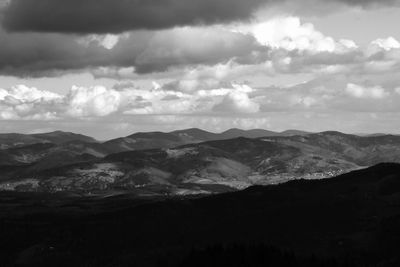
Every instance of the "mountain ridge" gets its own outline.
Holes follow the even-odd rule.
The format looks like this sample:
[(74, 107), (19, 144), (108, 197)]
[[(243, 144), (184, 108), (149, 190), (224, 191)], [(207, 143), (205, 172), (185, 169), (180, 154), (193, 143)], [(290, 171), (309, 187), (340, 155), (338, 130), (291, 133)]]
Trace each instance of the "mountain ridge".
[(69, 132), (57, 131), (53, 131), (53, 132), (33, 134), (8, 133), (0, 133), (0, 150), (15, 147), (30, 145), (40, 143), (52, 143), (59, 144), (70, 141), (82, 141), (90, 143), (95, 143), (99, 141), (91, 137), (85, 135)]
[(190, 129), (177, 130), (169, 132), (138, 132), (127, 136), (109, 140), (103, 143), (110, 149), (114, 149), (114, 152), (118, 152), (116, 148), (118, 148), (122, 151), (126, 151), (140, 149), (168, 148), (180, 145), (210, 141), (215, 140), (223, 140), (236, 138), (240, 137), (255, 138), (271, 136), (289, 136), (298, 134), (305, 135), (310, 133), (294, 130), (281, 132), (283, 133), (270, 131), (262, 129), (256, 129), (244, 130), (236, 128), (229, 129), (220, 133), (213, 133), (197, 128), (188, 128)]
[[(37, 160), (17, 165), (21, 168), (16, 172), (11, 171), (13, 164), (0, 167), (0, 173), (4, 180), (0, 187), (7, 183), (9, 188), (19, 190), (103, 191), (119, 189), (145, 192), (151, 195), (173, 194), (208, 194), (216, 192), (238, 190), (257, 184), (275, 184), (297, 179), (319, 179), (332, 177), (347, 172), (383, 162), (400, 162), (400, 136), (385, 136), (363, 137), (330, 131), (314, 134), (289, 136), (275, 136), (256, 138), (241, 137), (229, 139), (190, 143), (168, 147), (156, 148), (161, 144), (156, 138), (164, 138), (165, 133), (150, 133), (155, 148), (130, 150), (115, 153), (104, 144), (79, 142), (65, 143), (61, 146), (53, 144), (48, 150), (44, 147), (43, 157)], [(2, 157), (7, 159), (7, 151), (3, 151)], [(23, 148), (13, 149), (13, 155)], [(136, 137), (142, 138), (143, 133), (138, 133)], [(175, 140), (172, 134), (171, 141)]]

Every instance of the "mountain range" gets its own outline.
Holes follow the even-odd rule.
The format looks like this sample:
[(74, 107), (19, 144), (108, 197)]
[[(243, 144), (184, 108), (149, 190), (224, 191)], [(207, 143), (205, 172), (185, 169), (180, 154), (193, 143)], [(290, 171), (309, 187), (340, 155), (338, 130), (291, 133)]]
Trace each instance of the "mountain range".
[(303, 135), (310, 134), (307, 132), (294, 130), (290, 130), (282, 132), (275, 132), (261, 129), (243, 130), (235, 128), (219, 133), (213, 133), (192, 127), (191, 129), (179, 130), (167, 133), (159, 132), (139, 132), (126, 137), (110, 140), (104, 143), (106, 147), (116, 153), (118, 152), (136, 150), (162, 148), (175, 147), (181, 145), (193, 143), (198, 143), (208, 141), (232, 139), (240, 137), (253, 138), (272, 136), (282, 136)]
[(126, 137), (100, 142), (90, 137), (71, 133), (59, 132), (29, 135), (13, 134), (4, 134), (0, 136), (0, 189), (23, 191), (70, 191), (84, 193), (115, 192), (128, 191), (141, 196), (208, 194), (233, 191), (255, 185), (277, 184), (296, 179), (320, 179), (330, 177), (383, 162), (400, 162), (400, 136), (386, 135), (359, 136), (334, 132), (310, 133), (292, 130), (279, 133), (258, 129), (245, 131), (238, 129), (232, 129), (219, 134), (209, 132), (198, 129), (188, 129), (168, 133), (158, 132), (136, 133)]

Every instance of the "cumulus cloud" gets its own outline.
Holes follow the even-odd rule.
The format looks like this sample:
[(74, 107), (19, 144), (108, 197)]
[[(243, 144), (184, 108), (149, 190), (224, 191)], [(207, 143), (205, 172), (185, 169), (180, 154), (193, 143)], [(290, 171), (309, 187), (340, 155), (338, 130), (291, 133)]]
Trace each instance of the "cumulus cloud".
[(225, 97), (221, 103), (215, 106), (213, 110), (215, 111), (227, 113), (231, 113), (233, 112), (234, 114), (241, 113), (254, 113), (258, 112), (260, 108), (259, 104), (251, 100), (247, 94), (243, 92), (232, 92)]
[(92, 43), (96, 42), (101, 46), (109, 50), (113, 48), (119, 41), (120, 38), (126, 38), (130, 35), (124, 34), (120, 35), (110, 34), (101, 35), (97, 34), (91, 34), (85, 36), (78, 39), (77, 40), (78, 43), (82, 44), (86, 47), (89, 47)]
[[(29, 76), (36, 73), (87, 69), (96, 70), (99, 76), (104, 77), (154, 80), (153, 89), (143, 89), (131, 83), (116, 85), (113, 89), (100, 86), (88, 87), (74, 87), (64, 96), (50, 97), (41, 92), (41, 99), (36, 99), (37, 91), (31, 88), (14, 92), (10, 89), (0, 91), (2, 119), (41, 118), (45, 119), (82, 118), (103, 118), (115, 115), (135, 116), (221, 114), (225, 116), (242, 114), (253, 115), (263, 113), (289, 111), (294, 112), (330, 110), (376, 111), (387, 110), (397, 110), (398, 95), (388, 90), (399, 86), (394, 74), (400, 74), (400, 43), (392, 37), (379, 39), (360, 47), (353, 40), (335, 40), (317, 30), (312, 24), (303, 22), (297, 17), (278, 17), (261, 23), (224, 26), (190, 27), (180, 27), (168, 30), (131, 32), (120, 35), (90, 35), (86, 36), (28, 33), (9, 33), (2, 31), (0, 35), (0, 73), (25, 75)], [(281, 83), (288, 84), (285, 88), (252, 88), (244, 86), (256, 80), (261, 77), (261, 82), (280, 79)], [(305, 77), (305, 84), (291, 86), (289, 81), (284, 81), (291, 76)], [(306, 82), (312, 78), (318, 81), (318, 77), (330, 77), (318, 82)], [(397, 97), (388, 98), (392, 94)]]
[(74, 86), (64, 98), (64, 102), (66, 106), (66, 110), (65, 115), (76, 118), (89, 117), (102, 117), (114, 114), (137, 115), (170, 114), (180, 114), (197, 112), (201, 109), (196, 107), (197, 96), (190, 95), (186, 95), (180, 92), (165, 90), (157, 82), (153, 82), (153, 89), (145, 89), (139, 88), (131, 84), (118, 84), (113, 88), (109, 89), (102, 86), (86, 87), (80, 87)]
[(234, 84), (234, 90), (227, 94), (220, 103), (214, 106), (213, 110), (218, 112), (238, 114), (236, 113), (257, 113), (260, 109), (260, 105), (249, 97), (248, 93), (252, 92), (253, 89), (246, 85), (240, 85)]
[[(247, 127), (268, 127), (297, 128), (312, 118), (319, 123), (340, 117), (342, 121), (354, 114), (363, 113), (359, 118), (367, 122), (366, 117), (380, 118), (379, 114), (400, 111), (400, 92), (398, 78), (400, 71), (400, 42), (393, 37), (382, 36), (368, 44), (347, 39), (336, 39), (323, 33), (317, 26), (307, 22), (302, 13), (315, 14), (323, 10), (327, 12), (351, 5), (371, 8), (378, 5), (397, 5), (399, 1), (353, 0), (306, 0), (302, 1), (252, 0), (190, 0), (186, 1), (164, 0), (147, 1), (137, 0), (13, 0), (0, 14), (4, 28), (0, 27), (0, 75), (14, 75), (23, 77), (61, 75), (72, 72), (91, 72), (97, 78), (104, 77), (124, 81), (111, 88), (103, 86), (74, 86), (64, 96), (22, 85), (0, 90), (0, 120), (26, 120), (68, 122), (104, 123), (132, 131), (135, 124), (179, 128), (210, 125), (214, 128)], [(257, 16), (262, 4), (271, 16)], [(7, 5), (0, 0), (0, 9)], [(50, 127), (58, 127), (41, 124), (41, 128)], [(278, 18), (274, 9), (281, 11)]]
[(308, 108), (318, 103), (315, 97), (311, 96), (303, 96), (293, 95), (290, 99), (291, 104), (296, 106), (299, 105), (303, 107)]
[(260, 113), (283, 112), (293, 113), (300, 112), (310, 112), (315, 113), (334, 112), (373, 112), (377, 113), (390, 112), (400, 112), (400, 95), (395, 93), (391, 88), (396, 88), (391, 85), (384, 85), (367, 83), (354, 77), (349, 77), (345, 75), (331, 76), (333, 75), (327, 75), (309, 81), (292, 86), (282, 88), (276, 87), (259, 88), (256, 92), (257, 98), (257, 102), (260, 103)]
[(376, 40), (371, 43), (373, 45), (375, 45), (387, 51), (393, 49), (398, 49), (400, 48), (400, 44), (396, 39), (392, 37), (389, 37), (385, 39), (381, 39), (381, 38)]
[[(184, 88), (188, 91), (205, 87), (218, 87), (215, 81), (229, 82), (244, 75), (262, 74), (269, 76), (281, 73), (357, 73), (393, 71), (400, 68), (400, 50), (398, 41), (392, 38), (374, 40), (368, 47), (359, 47), (353, 40), (336, 40), (318, 31), (312, 24), (303, 22), (297, 17), (284, 17), (272, 18), (264, 22), (225, 26), (181, 27), (166, 30), (130, 32), (118, 35), (108, 34), (104, 35), (94, 34), (83, 36), (43, 33), (8, 33), (0, 29), (0, 74), (23, 76), (51, 76), (60, 75), (70, 72), (89, 71), (97, 77), (138, 79), (150, 75), (172, 79), (184, 75), (174, 86)], [(203, 78), (199, 79), (196, 75), (209, 76), (208, 80)]]
[(46, 101), (50, 101), (55, 100), (61, 98), (61, 96), (55, 93), (47, 91), (39, 90), (37, 88), (33, 87), (28, 87), (24, 85), (17, 85), (7, 90), (5, 89), (1, 89), (0, 87), (0, 100), (3, 101), (7, 98), (11, 98), (20, 101), (27, 102)]
[(364, 87), (356, 84), (350, 83), (348, 83), (346, 88), (345, 90), (348, 95), (358, 98), (371, 98), (380, 99), (385, 97), (389, 95), (388, 94), (385, 90), (385, 89), (380, 86), (368, 87)]
[[(5, 89), (0, 89), (0, 117), (3, 119), (32, 119), (45, 120), (73, 118), (102, 117), (115, 113), (128, 104), (130, 94), (126, 91), (119, 91), (112, 89), (108, 89), (102, 86), (84, 87), (73, 86), (66, 95), (61, 95), (31, 87), (31, 88), (24, 85), (20, 85)], [(130, 100), (134, 101), (136, 97), (132, 96)]]
[(62, 99), (62, 96), (48, 91), (39, 90), (35, 87), (30, 88), (24, 85), (18, 85), (8, 89), (4, 89), (0, 88), (0, 118), (4, 120), (15, 119), (37, 119), (42, 120), (51, 119), (56, 117), (56, 110)]
[(260, 43), (274, 48), (282, 48), (290, 51), (295, 50), (307, 50), (315, 52), (321, 52), (323, 51), (334, 52), (337, 45), (333, 39), (333, 38), (324, 36), (321, 32), (317, 31), (312, 24), (308, 23), (302, 24), (298, 17), (277, 17), (279, 18), (272, 19), (266, 22), (260, 23), (252, 27), (251, 32)]
[(99, 116), (105, 116), (110, 114), (118, 110), (121, 104), (121, 94), (113, 89), (107, 89), (102, 86), (97, 86), (89, 88), (73, 86), (69, 93), (66, 97), (66, 102), (68, 103), (67, 112), (70, 115), (74, 117)]
[(224, 112), (247, 113), (256, 113), (259, 109), (259, 104), (248, 96), (254, 90), (246, 85), (231, 84), (225, 88), (217, 88), (210, 90), (202, 90), (186, 93), (174, 90), (168, 90), (155, 81), (152, 89), (139, 88), (130, 84), (118, 85), (113, 88), (107, 88), (103, 86), (94, 86), (90, 87), (74, 86), (64, 95), (60, 95), (46, 91), (42, 91), (35, 88), (29, 88), (23, 85), (16, 86), (9, 89), (0, 89), (0, 111), (2, 119), (41, 119), (45, 120), (52, 119), (85, 119), (106, 117), (114, 115), (148, 115), (185, 114), (201, 114), (212, 113), (213, 111)]
[[(279, 17), (257, 24), (242, 25), (228, 29), (219, 27), (203, 28), (180, 28), (156, 34), (135, 60), (135, 68), (104, 68), (100, 71), (95, 71), (97, 76), (114, 77), (137, 78), (137, 73), (144, 74), (156, 71), (160, 72), (167, 71), (170, 76), (186, 76), (177, 83), (170, 85), (188, 89), (200, 87), (196, 75), (209, 76), (208, 80), (202, 78), (203, 86), (208, 86), (216, 80), (222, 81), (231, 80), (244, 75), (263, 73), (267, 75), (274, 75), (278, 73), (313, 73), (317, 72), (326, 73), (342, 73), (383, 72), (389, 69), (396, 70), (392, 67), (400, 62), (400, 50), (392, 44), (391, 49), (380, 46), (373, 42), (368, 47), (359, 47), (354, 41), (345, 39), (336, 40), (321, 33), (310, 23), (302, 23), (298, 17)], [(206, 45), (199, 45), (198, 37), (203, 40), (207, 40)], [(117, 47), (130, 47), (121, 43)], [(120, 52), (121, 58), (127, 59)], [(136, 71), (136, 75), (131, 73)]]
[[(246, 84), (232, 83), (224, 86), (185, 92), (167, 89), (162, 81), (155, 81), (150, 88), (143, 88), (131, 83), (121, 83), (111, 88), (100, 86), (87, 87), (75, 86), (64, 95), (60, 95), (34, 88), (21, 85), (6, 89), (0, 89), (0, 126), (3, 121), (37, 121), (36, 127), (43, 126), (65, 129), (79, 125), (80, 129), (87, 127), (98, 129), (99, 125), (107, 125), (107, 127), (119, 127), (120, 131), (144, 130), (144, 126), (148, 130), (172, 129), (190, 127), (199, 127), (217, 130), (233, 127), (246, 128), (267, 128), (271, 126), (275, 129), (299, 128), (312, 125), (310, 118), (319, 123), (318, 127), (331, 127), (341, 113), (347, 114), (340, 117), (340, 122), (346, 122), (346, 117), (351, 117), (361, 113), (360, 119), (372, 113), (378, 118), (389, 112), (395, 113), (400, 111), (400, 90), (395, 87), (365, 84), (359, 81), (348, 82), (348, 78), (344, 76), (333, 77), (329, 75), (324, 78), (320, 78), (288, 87), (276, 87), (254, 88)], [(45, 126), (44, 121), (50, 123)], [(112, 134), (111, 130), (106, 134)]]

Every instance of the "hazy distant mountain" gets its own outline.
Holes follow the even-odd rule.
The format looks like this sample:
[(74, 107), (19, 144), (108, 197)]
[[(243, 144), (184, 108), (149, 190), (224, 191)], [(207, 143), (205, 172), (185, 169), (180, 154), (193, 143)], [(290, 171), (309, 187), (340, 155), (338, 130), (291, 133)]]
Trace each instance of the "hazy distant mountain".
[(243, 130), (235, 128), (226, 131), (220, 134), (220, 139), (231, 139), (240, 137), (253, 138), (272, 136), (280, 135), (279, 134), (279, 133), (271, 131), (261, 129)]
[(59, 144), (72, 141), (79, 141), (83, 142), (92, 143), (97, 142), (94, 138), (80, 134), (72, 133), (71, 132), (55, 131), (56, 132), (44, 133), (37, 134), (33, 134), (30, 136), (43, 140), (45, 140), (52, 143)]
[(164, 148), (178, 146), (186, 143), (183, 138), (171, 133), (155, 132), (148, 132), (146, 133), (136, 133), (129, 136), (123, 138), (119, 138), (104, 142), (103, 145), (108, 149), (114, 152), (119, 152), (135, 150), (139, 150), (160, 148)]
[(304, 131), (296, 130), (287, 130), (282, 132), (281, 132), (277, 135), (282, 136), (288, 136), (303, 135), (307, 135), (312, 133)]
[(234, 128), (228, 130), (221, 133), (212, 133), (202, 130), (195, 128), (190, 129), (171, 132), (173, 134), (177, 134), (180, 136), (186, 136), (190, 138), (187, 140), (201, 141), (205, 141), (220, 140), (238, 138), (238, 137), (255, 138), (273, 136), (284, 136), (303, 135), (310, 133), (302, 131), (294, 130), (289, 130), (282, 132), (278, 132), (270, 131), (262, 129), (255, 129), (245, 130)]
[(293, 130), (285, 131), (281, 133), (261, 129), (243, 130), (235, 128), (219, 133), (213, 133), (195, 128), (180, 130), (167, 133), (159, 132), (136, 133), (126, 137), (110, 140), (104, 143), (106, 147), (116, 153), (125, 151), (175, 147), (181, 145), (217, 140), (223, 140), (241, 137), (252, 138), (275, 136), (281, 136), (304, 135), (309, 133), (301, 131)]
[(375, 133), (371, 134), (357, 134), (361, 136), (374, 137), (383, 136), (392, 135), (399, 136), (398, 134), (394, 134), (380, 133)]
[(178, 136), (183, 140), (187, 142), (198, 142), (216, 140), (220, 139), (220, 135), (221, 134), (213, 133), (196, 128), (192, 128), (188, 129), (174, 131), (170, 133)]
[(41, 143), (49, 143), (60, 144), (65, 142), (74, 141), (81, 141), (90, 143), (93, 142), (98, 142), (94, 138), (79, 134), (65, 132), (59, 131), (54, 132), (37, 134), (18, 134), (14, 133), (8, 134), (0, 134), (0, 149), (5, 149), (15, 147)]

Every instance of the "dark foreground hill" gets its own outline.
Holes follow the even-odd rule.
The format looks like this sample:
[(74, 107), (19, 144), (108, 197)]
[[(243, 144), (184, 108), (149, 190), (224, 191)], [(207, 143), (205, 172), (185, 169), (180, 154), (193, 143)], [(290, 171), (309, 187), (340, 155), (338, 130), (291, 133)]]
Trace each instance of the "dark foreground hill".
[(0, 255), (3, 266), (206, 266), (399, 266), (400, 218), (400, 164), (380, 164), (370, 168), (353, 172), (331, 179), (307, 181), (303, 180), (294, 181), (279, 185), (251, 187), (242, 191), (211, 196), (203, 198), (139, 199), (124, 195), (105, 197), (80, 197), (71, 195), (5, 192), (1, 193), (0, 234)]

